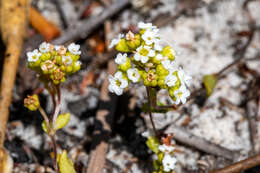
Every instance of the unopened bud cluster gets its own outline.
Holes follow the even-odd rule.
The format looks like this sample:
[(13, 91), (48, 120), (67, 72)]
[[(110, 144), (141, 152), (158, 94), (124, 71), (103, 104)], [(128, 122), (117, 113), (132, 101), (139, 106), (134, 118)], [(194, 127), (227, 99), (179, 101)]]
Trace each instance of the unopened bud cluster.
[(31, 96), (28, 95), (27, 98), (24, 99), (24, 106), (28, 108), (28, 109), (32, 111), (36, 111), (40, 106), (40, 104), (39, 100), (38, 95), (35, 94)]
[(109, 78), (110, 83), (109, 88), (110, 92), (120, 95), (122, 94), (124, 89), (128, 87), (130, 82), (135, 83), (142, 82), (145, 86), (168, 90), (169, 94), (175, 103), (179, 104), (180, 102), (185, 103), (187, 98), (190, 94), (189, 90), (187, 88), (188, 83), (191, 77), (187, 75), (181, 68), (176, 67), (174, 60), (175, 60), (176, 54), (175, 50), (170, 45), (162, 46), (162, 42), (159, 36), (159, 29), (155, 26), (150, 23), (145, 23), (141, 22), (138, 23), (139, 33), (134, 34), (130, 30), (125, 36), (121, 34), (115, 39), (113, 39), (110, 45), (110, 48), (115, 47), (120, 53), (116, 57), (115, 61), (118, 66), (118, 69), (114, 76), (110, 75)]
[(33, 69), (39, 73), (40, 77), (43, 81), (51, 81), (56, 85), (65, 81), (66, 80), (66, 76), (72, 74), (76, 72), (80, 69), (81, 63), (82, 62), (78, 61), (79, 58), (81, 53), (80, 49), (80, 45), (76, 45), (75, 43), (70, 44), (68, 47), (53, 45), (49, 43), (44, 42), (38, 47), (40, 48), (27, 53), (28, 63), (29, 68)]

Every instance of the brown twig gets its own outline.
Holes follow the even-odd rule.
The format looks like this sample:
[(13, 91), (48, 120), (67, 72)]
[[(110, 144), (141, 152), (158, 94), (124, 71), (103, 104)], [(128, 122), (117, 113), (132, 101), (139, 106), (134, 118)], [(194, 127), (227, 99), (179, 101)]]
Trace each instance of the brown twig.
[(251, 157), (245, 160), (240, 161), (236, 163), (230, 165), (224, 168), (217, 170), (209, 172), (211, 173), (236, 173), (241, 172), (256, 166), (259, 165), (260, 161), (260, 155), (256, 155), (256, 156)]
[(11, 103), (12, 93), (13, 88), (16, 76), (16, 71), (18, 64), (19, 59), (23, 44), (23, 40), (25, 36), (25, 32), (27, 20), (28, 9), (28, 5), (29, 5), (27, 0), (14, 0), (12, 1), (1, 1), (1, 21), (0, 25), (1, 25), (2, 38), (7, 48), (6, 51), (4, 64), (3, 69), (1, 85), (0, 98), (0, 149), (3, 145), (5, 136), (5, 130), (8, 119), (9, 113), (9, 107)]
[(189, 146), (191, 146), (199, 150), (207, 153), (212, 154), (216, 156), (220, 156), (225, 158), (228, 159), (233, 160), (239, 156), (239, 153), (235, 151), (230, 150), (218, 145), (208, 141), (189, 132), (185, 129), (181, 127), (175, 126), (177, 125), (173, 125), (166, 128), (169, 129), (170, 132), (174, 134), (174, 139), (179, 142)]
[(63, 28), (67, 29), (68, 27), (68, 23), (65, 16), (64, 12), (62, 8), (61, 3), (59, 0), (53, 0), (53, 2), (59, 14), (63, 27)]
[(70, 29), (64, 33), (61, 37), (58, 38), (53, 41), (54, 44), (63, 44), (69, 41), (78, 40), (76, 39), (85, 38), (90, 34), (91, 30), (92, 31), (98, 27), (99, 25), (103, 24), (105, 20), (112, 16), (116, 14), (122, 9), (127, 6), (130, 2), (130, 0), (117, 0), (117, 2), (115, 2), (104, 11), (103, 12), (100, 16), (96, 17), (91, 17), (90, 19), (86, 19), (83, 23), (76, 28)]
[[(97, 113), (97, 119), (95, 127), (94, 136), (95, 134), (94, 140), (91, 147), (92, 149), (90, 154), (90, 158), (88, 162), (88, 167), (87, 172), (90, 173), (102, 173), (105, 163), (106, 159), (106, 155), (108, 147), (108, 138), (111, 132), (111, 129), (110, 124), (111, 124), (116, 106), (117, 96), (113, 95), (109, 95), (108, 88), (109, 82), (107, 77), (102, 86), (101, 91), (99, 107), (99, 109)], [(112, 74), (116, 71), (116, 67), (115, 63), (111, 60), (111, 62), (110, 60), (108, 66), (107, 75)]]

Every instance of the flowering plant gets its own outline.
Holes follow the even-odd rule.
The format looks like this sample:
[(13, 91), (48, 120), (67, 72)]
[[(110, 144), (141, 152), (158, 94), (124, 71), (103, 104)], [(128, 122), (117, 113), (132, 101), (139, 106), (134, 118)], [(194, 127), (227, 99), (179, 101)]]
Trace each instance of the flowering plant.
[(168, 90), (170, 96), (175, 104), (186, 103), (187, 97), (189, 97), (190, 93), (187, 87), (191, 78), (183, 70), (183, 69), (177, 66), (174, 61), (176, 57), (176, 52), (170, 45), (164, 45), (159, 35), (159, 29), (150, 23), (138, 23), (139, 32), (134, 34), (130, 30), (125, 36), (121, 34), (116, 38), (111, 41), (110, 48), (115, 47), (119, 52), (115, 58), (115, 62), (118, 66), (117, 70), (113, 77), (111, 74), (109, 77), (109, 91), (118, 95), (122, 94), (124, 89), (128, 87), (130, 83), (141, 83), (146, 87), (148, 98), (149, 114), (155, 135), (147, 136), (147, 146), (156, 154), (158, 159), (154, 163), (154, 173), (172, 172), (175, 166), (176, 160), (173, 154), (174, 146), (173, 148), (169, 142), (167, 145), (160, 142), (160, 138), (156, 131), (156, 129), (152, 117), (152, 108), (158, 109), (163, 108), (171, 108), (174, 106), (161, 106), (157, 105), (156, 98), (157, 92), (162, 89)]
[(114, 76), (109, 76), (110, 85), (109, 86), (109, 91), (118, 95), (122, 94), (124, 89), (128, 87), (130, 82), (135, 83), (141, 82), (147, 87), (151, 87), (157, 90), (162, 89), (167, 89), (171, 98), (175, 104), (185, 103), (190, 93), (187, 86), (191, 77), (184, 72), (182, 68), (176, 66), (174, 61), (176, 56), (176, 52), (171, 46), (167, 45), (163, 47), (162, 45), (162, 41), (159, 36), (159, 29), (155, 26), (150, 23), (145, 23), (141, 22), (137, 25), (140, 30), (139, 33), (135, 34), (130, 31), (125, 36), (121, 34), (115, 39), (111, 41), (110, 47), (115, 47), (119, 52), (123, 52), (117, 54), (115, 61), (118, 66), (118, 70)]
[(76, 173), (72, 161), (68, 157), (65, 149), (62, 153), (58, 153), (55, 138), (57, 130), (64, 128), (68, 124), (70, 117), (70, 113), (66, 113), (60, 114), (60, 103), (61, 99), (60, 84), (66, 81), (67, 76), (72, 74), (76, 72), (80, 69), (81, 63), (78, 59), (79, 59), (81, 53), (80, 49), (80, 45), (76, 45), (74, 42), (67, 47), (54, 45), (44, 42), (38, 47), (40, 48), (27, 53), (28, 61), (28, 67), (37, 72), (39, 79), (43, 82), (45, 87), (51, 95), (53, 103), (53, 111), (51, 116), (49, 117), (46, 113), (41, 106), (37, 95), (35, 94), (24, 99), (24, 106), (33, 111), (39, 110), (44, 120), (42, 123), (42, 127), (43, 129), (51, 139), (53, 150), (53, 165), (56, 173)]

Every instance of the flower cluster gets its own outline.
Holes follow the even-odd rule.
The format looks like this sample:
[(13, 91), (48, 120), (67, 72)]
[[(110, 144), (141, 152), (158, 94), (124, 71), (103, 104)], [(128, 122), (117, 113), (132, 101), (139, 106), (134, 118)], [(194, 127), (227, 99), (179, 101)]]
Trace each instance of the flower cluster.
[(161, 143), (155, 136), (148, 134), (143, 133), (143, 136), (148, 138), (146, 143), (149, 149), (150, 149), (156, 154), (156, 158), (153, 162), (154, 169), (153, 173), (169, 173), (173, 171), (175, 169), (177, 161), (176, 157), (174, 156), (174, 152), (175, 148), (171, 143), (172, 136), (170, 135), (169, 135), (165, 138), (161, 138), (167, 140), (165, 141), (162, 140)]
[(76, 45), (75, 43), (70, 44), (68, 47), (53, 45), (49, 43), (44, 42), (38, 47), (40, 48), (27, 53), (28, 63), (29, 68), (33, 69), (39, 73), (40, 77), (43, 81), (51, 81), (56, 85), (60, 83), (65, 81), (67, 75), (72, 74), (76, 72), (80, 69), (81, 63), (82, 62), (78, 61), (79, 58), (81, 53), (80, 49), (80, 45)]
[(27, 98), (24, 99), (24, 106), (28, 108), (28, 109), (32, 111), (36, 111), (40, 106), (40, 104), (39, 100), (38, 95), (35, 94), (31, 96), (28, 95)]
[(180, 68), (176, 67), (174, 60), (175, 60), (176, 54), (175, 50), (169, 45), (163, 46), (162, 41), (159, 36), (159, 29), (155, 26), (150, 23), (145, 23), (142, 22), (138, 23), (139, 33), (134, 34), (130, 30), (125, 36), (121, 34), (117, 38), (112, 40), (110, 47), (115, 47), (120, 53), (116, 56), (115, 61), (118, 66), (118, 70), (113, 77), (111, 74), (109, 77), (110, 86), (109, 84), (109, 91), (118, 95), (122, 94), (124, 89), (128, 87), (130, 82), (134, 83), (143, 82), (144, 85), (148, 87), (153, 87), (159, 89), (167, 89), (169, 93), (175, 104), (179, 104), (180, 102), (185, 103), (187, 98), (190, 94), (189, 90), (187, 88), (188, 83), (192, 79)]

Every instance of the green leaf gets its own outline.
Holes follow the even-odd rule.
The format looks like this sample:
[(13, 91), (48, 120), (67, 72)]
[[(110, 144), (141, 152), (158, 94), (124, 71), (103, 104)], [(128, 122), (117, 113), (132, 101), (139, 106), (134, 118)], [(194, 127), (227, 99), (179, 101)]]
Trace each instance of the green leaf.
[(59, 157), (58, 161), (59, 169), (61, 173), (76, 173), (74, 166), (72, 161), (68, 158), (66, 150), (63, 150), (62, 154)]
[(218, 81), (218, 76), (213, 74), (209, 75), (205, 75), (203, 78), (203, 82), (207, 92), (207, 96), (210, 96), (212, 94), (215, 87)]
[(44, 120), (41, 125), (42, 125), (42, 128), (44, 132), (48, 134), (48, 129), (46, 121)]
[(66, 114), (61, 114), (57, 117), (56, 124), (54, 129), (57, 130), (58, 130), (66, 126), (68, 123), (70, 119), (70, 113), (64, 113)]
[(154, 153), (158, 153), (159, 151), (158, 146), (159, 148), (160, 143), (158, 139), (156, 137), (152, 136), (151, 136), (147, 139), (146, 144), (150, 150), (151, 149)]

